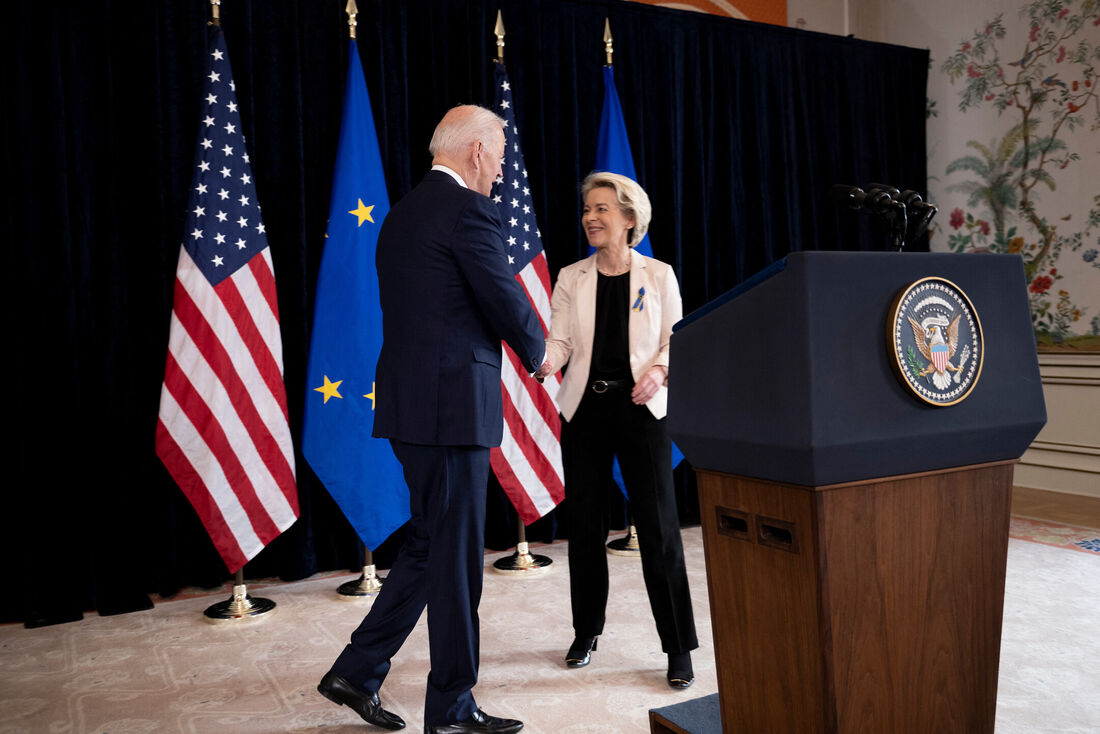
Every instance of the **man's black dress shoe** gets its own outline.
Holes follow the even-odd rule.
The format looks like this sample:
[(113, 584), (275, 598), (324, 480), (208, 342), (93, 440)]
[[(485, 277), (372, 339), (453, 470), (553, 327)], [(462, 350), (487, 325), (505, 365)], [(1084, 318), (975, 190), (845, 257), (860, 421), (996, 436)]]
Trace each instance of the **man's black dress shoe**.
[(597, 649), (597, 642), (598, 638), (594, 637), (581, 638), (579, 637), (574, 640), (567, 653), (565, 661), (568, 667), (573, 668), (583, 667), (589, 664), (591, 659), (591, 652)]
[(346, 680), (330, 671), (322, 679), (317, 689), (324, 697), (338, 704), (347, 706), (358, 713), (366, 722), (387, 730), (398, 730), (405, 727), (405, 723), (399, 716), (382, 708), (377, 693), (360, 690), (353, 686)]
[(517, 720), (494, 717), (487, 714), (478, 708), (469, 719), (461, 722), (425, 727), (426, 734), (512, 734), (523, 729), (523, 723)]

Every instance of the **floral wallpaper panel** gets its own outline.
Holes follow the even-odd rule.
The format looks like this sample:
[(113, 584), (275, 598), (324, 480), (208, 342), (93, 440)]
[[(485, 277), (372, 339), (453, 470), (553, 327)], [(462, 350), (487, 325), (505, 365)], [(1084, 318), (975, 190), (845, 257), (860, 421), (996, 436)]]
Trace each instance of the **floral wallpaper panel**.
[(955, 43), (937, 59), (933, 49), (933, 72), (947, 96), (929, 101), (930, 134), (940, 114), (952, 120), (949, 130), (959, 133), (939, 141), (950, 151), (942, 171), (929, 167), (940, 193), (941, 217), (932, 247), (957, 252), (1019, 253), (1023, 258), (1036, 340), (1041, 351), (1100, 352), (1100, 88), (1100, 3), (1096, 0), (1035, 0), (993, 12), (972, 27), (957, 27)]

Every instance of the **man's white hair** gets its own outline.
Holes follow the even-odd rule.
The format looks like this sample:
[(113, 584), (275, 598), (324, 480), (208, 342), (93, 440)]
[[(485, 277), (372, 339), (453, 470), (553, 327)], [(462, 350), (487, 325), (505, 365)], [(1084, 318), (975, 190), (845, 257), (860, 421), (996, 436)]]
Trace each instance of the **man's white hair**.
[(594, 188), (601, 187), (612, 189), (615, 193), (622, 214), (629, 219), (633, 217), (635, 224), (628, 234), (628, 245), (634, 247), (645, 235), (651, 220), (652, 209), (650, 199), (642, 187), (631, 178), (618, 174), (598, 171), (589, 174), (582, 183), (582, 201)]
[(461, 157), (469, 146), (479, 141), (485, 144), (498, 132), (502, 130), (506, 120), (490, 110), (476, 105), (462, 105), (449, 110), (437, 126), (429, 145), (429, 152), (434, 156), (444, 154), (453, 157)]

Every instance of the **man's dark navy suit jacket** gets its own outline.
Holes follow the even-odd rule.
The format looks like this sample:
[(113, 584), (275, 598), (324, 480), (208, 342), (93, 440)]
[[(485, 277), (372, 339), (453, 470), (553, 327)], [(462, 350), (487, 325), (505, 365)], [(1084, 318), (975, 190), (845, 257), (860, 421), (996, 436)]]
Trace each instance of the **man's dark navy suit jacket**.
[(531, 373), (544, 361), (544, 334), (537, 317), (508, 263), (498, 211), (489, 198), (461, 186), (445, 172), (430, 170), (421, 183), (395, 205), (384, 220), (379, 236), (376, 256), (383, 318), (383, 344), (376, 373), (374, 435), (416, 444), (494, 447), (501, 443), (503, 430), (501, 381), (502, 339), (508, 343)]

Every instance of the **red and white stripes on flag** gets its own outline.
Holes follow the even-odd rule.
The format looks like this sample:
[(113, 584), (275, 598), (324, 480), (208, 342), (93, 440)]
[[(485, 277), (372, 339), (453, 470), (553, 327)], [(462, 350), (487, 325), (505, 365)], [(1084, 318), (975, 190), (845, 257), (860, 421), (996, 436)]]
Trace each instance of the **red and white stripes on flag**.
[(930, 347), (933, 363), (937, 371), (943, 373), (946, 369), (949, 356), (949, 346), (945, 343), (940, 344), (932, 344)]
[(283, 380), (282, 349), (273, 268), (244, 143), (224, 40), (218, 27), (210, 27), (210, 72), (185, 236), (178, 260), (168, 350), (156, 435), (156, 453), (192, 504), (231, 573), (236, 571), (299, 517), (293, 449)]
[[(530, 524), (552, 510), (564, 497), (564, 475), (561, 458), (560, 441), (561, 427), (555, 400), (560, 383), (560, 375), (554, 375), (541, 384), (531, 379), (518, 357), (505, 344), (502, 383), (504, 406), (504, 431), (502, 445), (491, 450), (491, 464), (499, 482), (525, 524)], [(517, 276), (537, 311), (544, 330), (548, 332), (550, 313), (550, 280), (545, 254), (540, 252)]]
[(229, 570), (235, 572), (298, 518), (294, 458), (282, 379), (282, 355), (269, 250), (265, 249), (253, 262), (216, 286), (211, 286), (182, 247), (176, 281), (168, 355), (156, 436), (157, 453), (195, 509)]
[[(525, 524), (530, 524), (552, 510), (564, 497), (564, 480), (560, 444), (560, 421), (555, 401), (561, 378), (557, 374), (540, 384), (533, 379), (509, 347), (504, 345), (502, 384), (504, 408), (504, 435), (502, 445), (491, 450), (491, 464), (499, 482)], [(505, 120), (505, 159), (502, 164), (503, 176), (493, 187), (492, 197), (501, 214), (508, 260), (539, 316), (545, 333), (549, 328), (551, 287), (547, 262), (536, 221), (512, 105), (511, 87), (503, 63), (494, 63), (496, 110)]]

